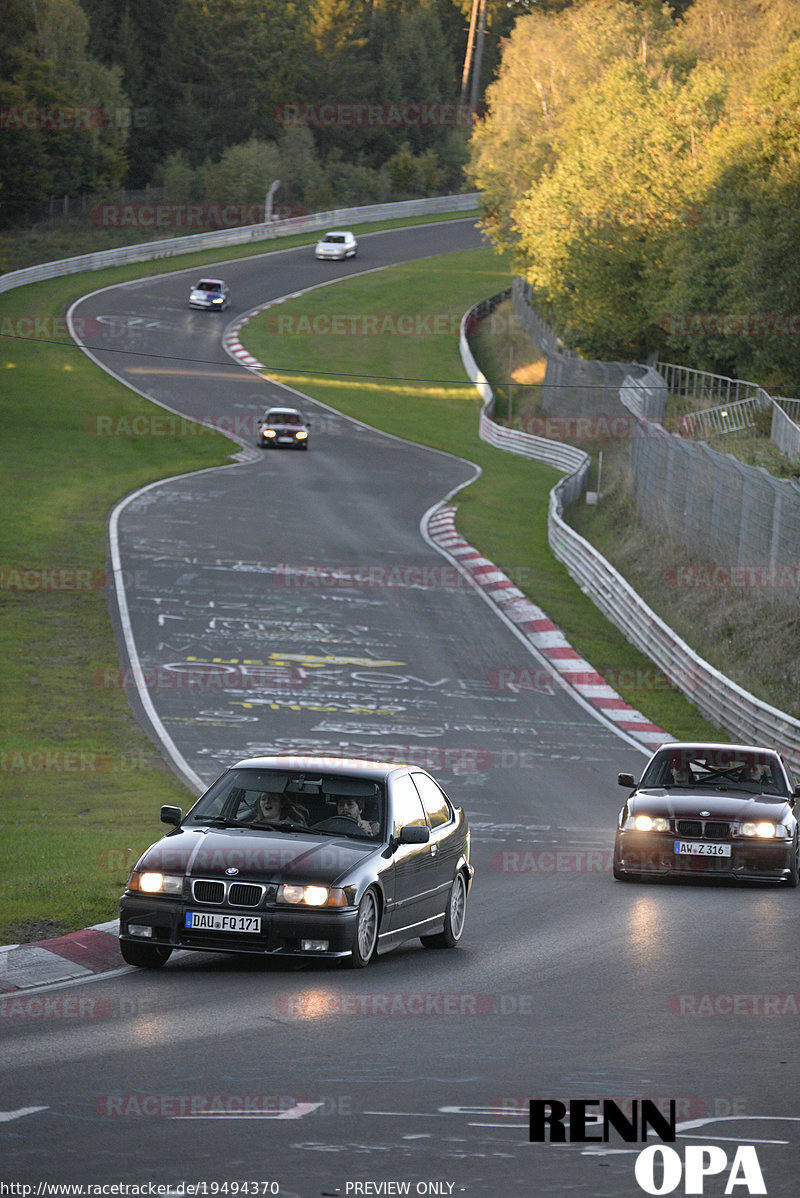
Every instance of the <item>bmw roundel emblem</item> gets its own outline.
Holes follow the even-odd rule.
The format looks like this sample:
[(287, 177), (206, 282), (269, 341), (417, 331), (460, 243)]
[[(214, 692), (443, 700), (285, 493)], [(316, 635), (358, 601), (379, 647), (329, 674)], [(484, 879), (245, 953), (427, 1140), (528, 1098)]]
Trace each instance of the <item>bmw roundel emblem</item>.
[(702, 817), (706, 817), (710, 816), (710, 811), (704, 810), (699, 813)]
[(237, 875), (239, 871), (238, 867), (232, 866), (226, 868), (225, 873), (230, 876)]

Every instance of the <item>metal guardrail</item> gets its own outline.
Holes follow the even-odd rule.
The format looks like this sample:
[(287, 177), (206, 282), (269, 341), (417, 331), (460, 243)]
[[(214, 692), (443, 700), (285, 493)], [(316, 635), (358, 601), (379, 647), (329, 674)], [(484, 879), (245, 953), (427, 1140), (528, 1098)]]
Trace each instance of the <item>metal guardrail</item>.
[(719, 433), (739, 432), (754, 425), (757, 412), (764, 406), (760, 400), (754, 397), (735, 401), (726, 405), (701, 410), (683, 415), (678, 422), (678, 430), (682, 436), (701, 439)]
[(51, 262), (0, 275), (0, 293), (25, 285), (57, 277), (136, 262), (164, 259), (200, 250), (217, 248), (273, 239), (343, 225), (474, 210), (478, 208), (478, 192), (328, 211), (280, 221), (220, 230), (106, 250)]
[(590, 458), (585, 452), (567, 444), (508, 428), (497, 424), (493, 419), (495, 398), (490, 385), (476, 363), (469, 345), (468, 334), (501, 303), (508, 299), (510, 293), (506, 291), (495, 295), (471, 308), (462, 318), (460, 330), (460, 353), (465, 370), (481, 396), (483, 403), (479, 424), (479, 435), (481, 439), (497, 448), (532, 458), (563, 471), (568, 471), (571, 478), (579, 473), (582, 481), (590, 466)]
[(584, 491), (589, 467), (588, 456), (574, 447), (498, 426), (491, 418), (492, 388), (477, 367), (468, 344), (466, 330), (474, 320), (480, 305), (466, 313), (461, 325), (460, 350), (465, 369), (484, 400), (480, 421), (480, 437), (499, 447), (549, 464), (570, 473), (551, 489), (548, 516), (548, 540), (553, 555), (564, 565), (573, 579), (610, 621), (682, 691), (703, 715), (739, 742), (773, 745), (795, 766), (800, 768), (800, 721), (751, 695), (699, 656), (653, 611), (619, 573), (587, 540), (575, 531), (563, 518), (564, 509)]
[(753, 425), (757, 410), (771, 408), (772, 416), (770, 438), (782, 452), (795, 461), (800, 460), (800, 400), (774, 397), (757, 384), (669, 363), (657, 363), (657, 369), (671, 393), (710, 403), (716, 400), (716, 405), (684, 416), (678, 425), (681, 435), (698, 439), (714, 434), (740, 431)]

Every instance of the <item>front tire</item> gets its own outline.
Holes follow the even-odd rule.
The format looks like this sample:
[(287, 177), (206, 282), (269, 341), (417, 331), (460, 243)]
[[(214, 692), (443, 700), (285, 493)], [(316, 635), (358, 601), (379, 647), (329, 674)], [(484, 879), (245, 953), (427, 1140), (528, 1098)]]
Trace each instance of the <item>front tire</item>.
[(162, 967), (168, 960), (172, 952), (172, 947), (146, 944), (121, 940), (120, 945), (121, 954), (126, 963), (137, 967), (153, 969)]
[(374, 955), (377, 943), (379, 918), (379, 910), (377, 897), (374, 890), (370, 889), (364, 895), (359, 906), (351, 953), (348, 963), (351, 968), (363, 968), (367, 966)]
[(421, 943), (427, 948), (453, 948), (458, 944), (462, 936), (466, 919), (467, 897), (467, 888), (463, 873), (459, 872), (454, 879), (449, 896), (445, 913), (444, 927), (441, 933), (421, 937)]

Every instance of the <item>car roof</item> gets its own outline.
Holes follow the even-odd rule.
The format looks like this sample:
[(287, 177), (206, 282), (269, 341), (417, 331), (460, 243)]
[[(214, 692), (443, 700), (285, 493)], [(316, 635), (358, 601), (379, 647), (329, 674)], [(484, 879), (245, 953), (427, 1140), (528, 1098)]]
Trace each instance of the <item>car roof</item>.
[(734, 753), (750, 752), (779, 755), (778, 750), (768, 746), (763, 746), (724, 742), (687, 741), (671, 741), (663, 743), (656, 752), (676, 750), (687, 751), (726, 751)]
[(278, 755), (248, 758), (237, 762), (232, 768), (253, 768), (283, 770), (294, 772), (323, 772), (328, 775), (357, 777), (372, 780), (384, 780), (395, 771), (413, 769), (423, 772), (422, 768), (399, 762), (389, 762), (321, 756)]

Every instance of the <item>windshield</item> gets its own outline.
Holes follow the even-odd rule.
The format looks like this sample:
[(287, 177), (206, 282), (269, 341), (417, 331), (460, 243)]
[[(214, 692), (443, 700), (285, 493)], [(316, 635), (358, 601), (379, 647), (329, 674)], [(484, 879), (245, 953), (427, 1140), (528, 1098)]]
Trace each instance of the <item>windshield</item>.
[(712, 749), (699, 747), (679, 749), (665, 749), (659, 752), (647, 768), (639, 787), (692, 788), (719, 788), (753, 794), (787, 794), (777, 755), (772, 753), (724, 748)]
[(299, 425), (303, 423), (299, 413), (292, 411), (270, 411), (265, 418), (266, 424), (275, 424), (277, 423), (291, 425)]
[(207, 281), (200, 281), (197, 285), (196, 289), (201, 291), (208, 292), (220, 291), (222, 288), (222, 284), (217, 281)]
[(300, 773), (246, 768), (229, 770), (200, 799), (187, 817), (186, 824), (236, 827), (240, 826), (285, 831), (311, 831), (315, 833), (377, 839), (382, 832), (385, 811), (384, 792), (381, 784), (369, 780), (319, 771)]

